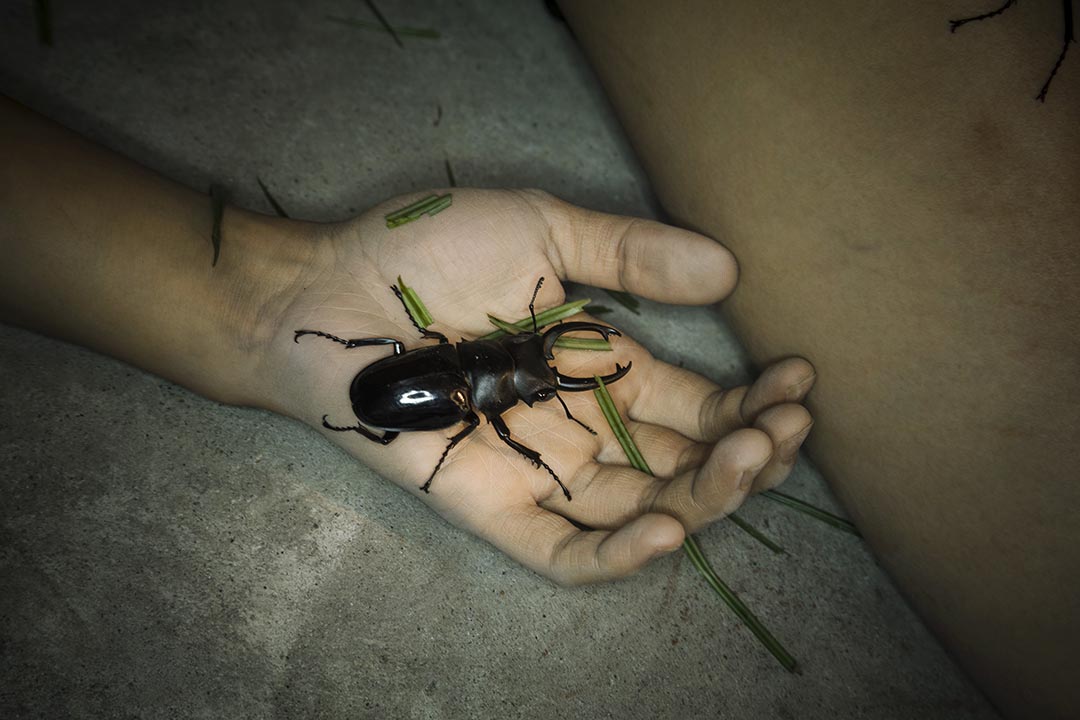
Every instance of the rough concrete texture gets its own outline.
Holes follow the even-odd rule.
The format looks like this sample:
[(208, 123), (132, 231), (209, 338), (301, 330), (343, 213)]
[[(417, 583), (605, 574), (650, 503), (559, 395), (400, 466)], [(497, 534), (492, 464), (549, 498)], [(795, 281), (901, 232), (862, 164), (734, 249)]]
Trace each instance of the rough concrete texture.
[[(481, 541), (450, 526), (397, 487), (369, 472), (306, 426), (264, 412), (216, 405), (151, 375), (79, 348), (12, 328), (0, 328), (1, 717), (654, 718), (990, 718), (996, 715), (919, 622), (860, 542), (759, 498), (741, 512), (789, 550), (777, 557), (724, 521), (699, 536), (714, 565), (801, 660), (803, 675), (785, 673), (718, 600), (679, 553), (622, 582), (565, 591), (524, 570)], [(30, 1), (0, 9), (0, 89), (31, 107), (171, 177), (205, 190), (212, 180), (229, 186), (236, 204), (270, 212), (254, 180), (259, 175), (294, 216), (328, 220), (344, 217), (394, 193), (445, 184), (444, 157), (463, 186), (539, 186), (581, 205), (655, 217), (646, 182), (571, 34), (537, 2), (380, 2), (392, 23), (439, 29), (440, 40), (407, 38), (399, 49), (387, 35), (330, 22), (326, 14), (373, 20), (363, 2), (147, 3), (53, 3), (54, 48), (38, 46)], [(728, 383), (749, 377), (748, 365), (715, 309), (672, 309), (646, 303), (639, 318), (617, 307), (609, 318), (666, 356)], [(824, 506), (834, 505), (819, 474), (803, 461), (785, 489)]]

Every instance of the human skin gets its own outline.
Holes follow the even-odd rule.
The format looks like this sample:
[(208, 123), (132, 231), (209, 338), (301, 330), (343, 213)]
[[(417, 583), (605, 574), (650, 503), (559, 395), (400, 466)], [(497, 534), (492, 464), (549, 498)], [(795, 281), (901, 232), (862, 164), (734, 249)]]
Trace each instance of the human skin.
[(1002, 711), (1014, 717), (1080, 717), (1074, 648), (1080, 643), (1080, 532), (1076, 510), (1080, 505), (1080, 247), (1080, 58), (1075, 45), (1051, 84), (1044, 104), (1035, 99), (1062, 48), (1062, 3), (1026, 3), (950, 34), (948, 20), (994, 10), (996, 2), (908, 3), (867, 2), (765, 3), (735, 2), (565, 2), (564, 11), (606, 88), (664, 206), (678, 224), (716, 236), (738, 256), (743, 276), (725, 311), (755, 360), (763, 364), (797, 350), (816, 365), (819, 381), (809, 404), (817, 423), (808, 449), (880, 559), (922, 616)]
[(221, 402), (267, 408), (312, 424), (359, 459), (524, 565), (565, 585), (619, 578), (681, 545), (685, 535), (735, 510), (748, 493), (783, 481), (812, 422), (801, 401), (814, 383), (813, 367), (800, 358), (788, 358), (767, 369), (752, 386), (722, 389), (694, 373), (660, 362), (628, 337), (614, 338), (613, 353), (557, 352), (556, 363), (565, 375), (590, 376), (633, 362), (632, 371), (609, 388), (657, 479), (631, 469), (589, 392), (565, 395), (574, 416), (598, 429), (596, 437), (567, 420), (557, 402), (516, 407), (504, 415), (515, 437), (538, 450), (574, 495), (567, 501), (551, 478), (505, 445), (486, 422), (452, 451), (426, 494), (420, 490), (457, 427), (441, 432), (405, 433), (389, 446), (322, 428), (324, 414), (343, 426), (355, 423), (347, 394), (356, 370), (389, 354), (386, 347), (347, 348), (316, 336), (295, 337), (295, 330), (315, 329), (346, 338), (397, 337), (410, 349), (424, 344), (389, 287), (402, 274), (436, 313), (435, 329), (455, 340), (488, 332), (485, 311), (508, 317), (524, 316), (538, 276), (547, 277), (536, 306), (552, 307), (565, 299), (559, 279), (575, 280), (669, 302), (709, 304), (731, 292), (738, 270), (730, 253), (709, 238), (660, 224), (582, 210), (537, 191), (453, 190), (453, 206), (434, 216), (389, 231), (382, 215), (417, 198), (397, 197), (348, 222), (319, 225), (226, 209), (220, 260), (211, 266), (209, 197), (177, 185), (0, 97), (0, 285), (0, 318), (113, 355)]

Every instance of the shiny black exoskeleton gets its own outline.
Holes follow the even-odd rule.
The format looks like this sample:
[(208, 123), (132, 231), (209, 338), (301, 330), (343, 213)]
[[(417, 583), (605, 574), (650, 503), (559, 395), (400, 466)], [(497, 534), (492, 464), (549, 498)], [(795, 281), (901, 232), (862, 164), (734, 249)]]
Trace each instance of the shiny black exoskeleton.
[[(501, 415), (522, 400), (529, 406), (557, 397), (568, 417), (595, 434), (592, 429), (572, 416), (558, 390), (575, 392), (596, 389), (595, 379), (564, 376), (546, 362), (555, 358), (551, 349), (559, 336), (571, 331), (594, 331), (606, 337), (620, 334), (615, 328), (591, 322), (566, 322), (539, 334), (534, 311), (535, 298), (544, 280), (540, 277), (529, 306), (534, 331), (487, 340), (466, 340), (452, 346), (445, 335), (421, 327), (408, 315), (424, 338), (438, 340), (439, 344), (406, 351), (400, 340), (384, 337), (347, 340), (316, 330), (295, 330), (294, 341), (309, 333), (351, 347), (392, 345), (394, 354), (363, 368), (351, 382), (350, 399), (359, 424), (345, 427), (331, 426), (323, 416), (323, 427), (340, 432), (354, 431), (375, 442), (389, 444), (402, 432), (438, 430), (463, 422), (467, 425), (452, 437), (422, 489), (426, 492), (450, 450), (477, 428), (480, 422), (477, 412), (482, 413), (507, 445), (552, 475), (568, 500), (572, 497), (554, 471), (541, 458), (540, 454), (513, 439)], [(617, 364), (615, 372), (602, 378), (606, 384), (621, 379), (631, 368), (630, 362), (625, 368)], [(400, 289), (392, 285), (393, 291), (405, 305)], [(369, 428), (384, 431), (381, 436)]]

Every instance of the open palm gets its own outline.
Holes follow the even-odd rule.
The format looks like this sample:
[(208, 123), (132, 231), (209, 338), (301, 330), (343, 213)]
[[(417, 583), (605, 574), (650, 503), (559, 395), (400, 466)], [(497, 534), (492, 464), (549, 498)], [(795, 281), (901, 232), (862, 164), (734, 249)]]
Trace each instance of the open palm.
[[(768, 368), (753, 386), (724, 390), (694, 374), (659, 361), (628, 337), (614, 337), (612, 353), (557, 349), (554, 364), (562, 374), (587, 377), (614, 372), (616, 363), (634, 368), (609, 389), (656, 478), (632, 469), (589, 392), (561, 394), (572, 414), (598, 434), (568, 420), (560, 402), (521, 404), (502, 414), (514, 439), (537, 453), (574, 495), (568, 500), (550, 475), (507, 445), (486, 421), (453, 448), (434, 477), (429, 495), (420, 490), (462, 423), (440, 431), (404, 433), (389, 445), (378, 444), (355, 432), (323, 431), (363, 462), (417, 494), (453, 522), (485, 538), (527, 566), (565, 584), (621, 577), (680, 545), (685, 534), (733, 511), (751, 490), (774, 486), (786, 477), (812, 421), (799, 402), (811, 387), (815, 373), (806, 360), (790, 359)], [(289, 377), (280, 399), (285, 411), (323, 429), (322, 417), (341, 427), (357, 424), (349, 400), (349, 384), (358, 370), (391, 353), (388, 346), (350, 348), (313, 335), (294, 340), (295, 330), (314, 329), (345, 339), (393, 337), (411, 349), (434, 343), (421, 338), (390, 288), (400, 276), (424, 300), (436, 322), (431, 327), (455, 343), (489, 333), (488, 313), (512, 320), (525, 316), (538, 277), (547, 278), (535, 302), (538, 311), (564, 302), (560, 280), (576, 281), (674, 303), (703, 304), (721, 300), (734, 286), (738, 270), (730, 253), (708, 238), (653, 222), (589, 212), (536, 191), (453, 190), (453, 205), (439, 214), (388, 230), (382, 216), (417, 198), (398, 198), (324, 232), (314, 268), (304, 277), (272, 343), (275, 366)]]

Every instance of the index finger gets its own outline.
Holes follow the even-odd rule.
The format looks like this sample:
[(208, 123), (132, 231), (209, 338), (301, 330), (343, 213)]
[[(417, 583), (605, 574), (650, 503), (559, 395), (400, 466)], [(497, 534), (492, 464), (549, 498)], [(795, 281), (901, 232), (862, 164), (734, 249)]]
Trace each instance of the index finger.
[(714, 240), (699, 234), (653, 221), (585, 210), (540, 191), (523, 191), (524, 197), (538, 212), (548, 227), (548, 256), (561, 278), (614, 290), (622, 290), (658, 301), (681, 304), (708, 304), (724, 299), (734, 288), (738, 275), (737, 263), (732, 253)]

